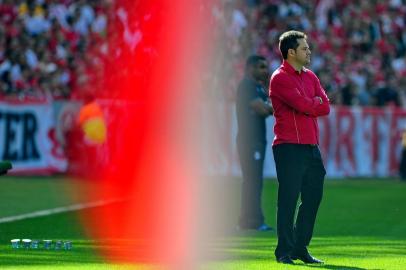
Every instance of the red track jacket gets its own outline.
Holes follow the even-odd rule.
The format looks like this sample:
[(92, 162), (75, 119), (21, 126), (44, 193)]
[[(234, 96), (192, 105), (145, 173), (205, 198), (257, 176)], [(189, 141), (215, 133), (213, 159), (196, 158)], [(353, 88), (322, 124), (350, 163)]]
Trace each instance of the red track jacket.
[[(317, 121), (317, 117), (329, 114), (330, 111), (329, 100), (316, 75), (308, 69), (304, 68), (300, 74), (286, 61), (283, 61), (282, 65), (272, 74), (269, 89), (269, 93), (274, 111), (274, 116), (276, 119), (274, 129), (275, 139), (274, 137), (273, 145), (285, 143), (304, 144), (319, 144), (319, 130)], [(323, 100), (321, 105), (318, 96)]]

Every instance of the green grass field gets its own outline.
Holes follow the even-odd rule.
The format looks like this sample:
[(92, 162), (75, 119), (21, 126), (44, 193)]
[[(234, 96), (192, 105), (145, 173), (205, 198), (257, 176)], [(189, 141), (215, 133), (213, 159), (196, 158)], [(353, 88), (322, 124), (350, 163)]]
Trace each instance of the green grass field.
[[(327, 181), (323, 200), (310, 249), (313, 255), (322, 259), (327, 263), (321, 266), (307, 266), (299, 263), (294, 266), (278, 265), (274, 259), (273, 252), (276, 242), (276, 234), (271, 232), (240, 232), (217, 238), (211, 242), (209, 260), (198, 267), (198, 269), (309, 269), (315, 268), (326, 269), (347, 269), (351, 270), (372, 269), (406, 270), (406, 183), (388, 179), (385, 180), (361, 180)], [(156, 269), (152, 266), (108, 264), (97, 254), (94, 242), (85, 236), (75, 212), (70, 212), (5, 223), (0, 223), (0, 269)], [(0, 197), (0, 218), (68, 205), (72, 203), (70, 197), (66, 194), (67, 180), (60, 178), (25, 178), (1, 177), (0, 182), (1, 186)], [(72, 251), (18, 250), (12, 250), (9, 241), (14, 238), (70, 240), (74, 243)], [(264, 210), (269, 224), (273, 226), (275, 222), (276, 181), (266, 181), (264, 192)], [(221, 187), (239, 194), (239, 178), (234, 181), (223, 182)], [(239, 202), (229, 203), (230, 222), (236, 222)]]

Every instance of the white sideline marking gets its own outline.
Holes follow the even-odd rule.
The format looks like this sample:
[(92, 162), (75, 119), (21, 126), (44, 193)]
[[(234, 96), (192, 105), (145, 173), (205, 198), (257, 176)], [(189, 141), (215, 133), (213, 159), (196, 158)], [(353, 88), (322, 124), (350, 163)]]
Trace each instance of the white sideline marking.
[(61, 213), (74, 211), (81, 210), (94, 207), (102, 206), (110, 204), (117, 202), (123, 201), (123, 199), (113, 199), (109, 200), (105, 200), (86, 203), (80, 203), (67, 206), (48, 209), (36, 211), (29, 213), (18, 215), (0, 218), (0, 224), (5, 223), (6, 223), (33, 218), (47, 216)]

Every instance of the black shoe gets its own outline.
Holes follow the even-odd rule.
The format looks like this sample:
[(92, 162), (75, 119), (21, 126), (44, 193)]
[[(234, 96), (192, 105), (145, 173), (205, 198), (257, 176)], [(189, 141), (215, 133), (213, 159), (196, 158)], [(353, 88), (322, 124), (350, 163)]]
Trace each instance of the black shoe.
[(283, 256), (281, 257), (276, 259), (278, 263), (287, 264), (295, 265), (294, 264), (294, 263), (290, 257), (291, 256)]
[(307, 264), (323, 264), (324, 262), (312, 256), (307, 252), (302, 254), (297, 254), (293, 253), (291, 256), (292, 261), (293, 260), (297, 260), (298, 259)]

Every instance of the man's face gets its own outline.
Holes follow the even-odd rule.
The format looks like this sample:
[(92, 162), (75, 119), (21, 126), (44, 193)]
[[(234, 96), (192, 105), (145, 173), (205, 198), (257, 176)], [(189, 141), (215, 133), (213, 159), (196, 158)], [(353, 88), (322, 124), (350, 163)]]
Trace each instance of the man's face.
[(298, 39), (299, 46), (293, 51), (295, 52), (294, 54), (295, 60), (299, 65), (304, 66), (310, 64), (310, 60), (311, 52), (308, 44), (306, 40), (307, 39)]
[(253, 68), (253, 76), (257, 81), (261, 81), (265, 83), (269, 78), (269, 71), (267, 62), (264, 60), (260, 60)]

